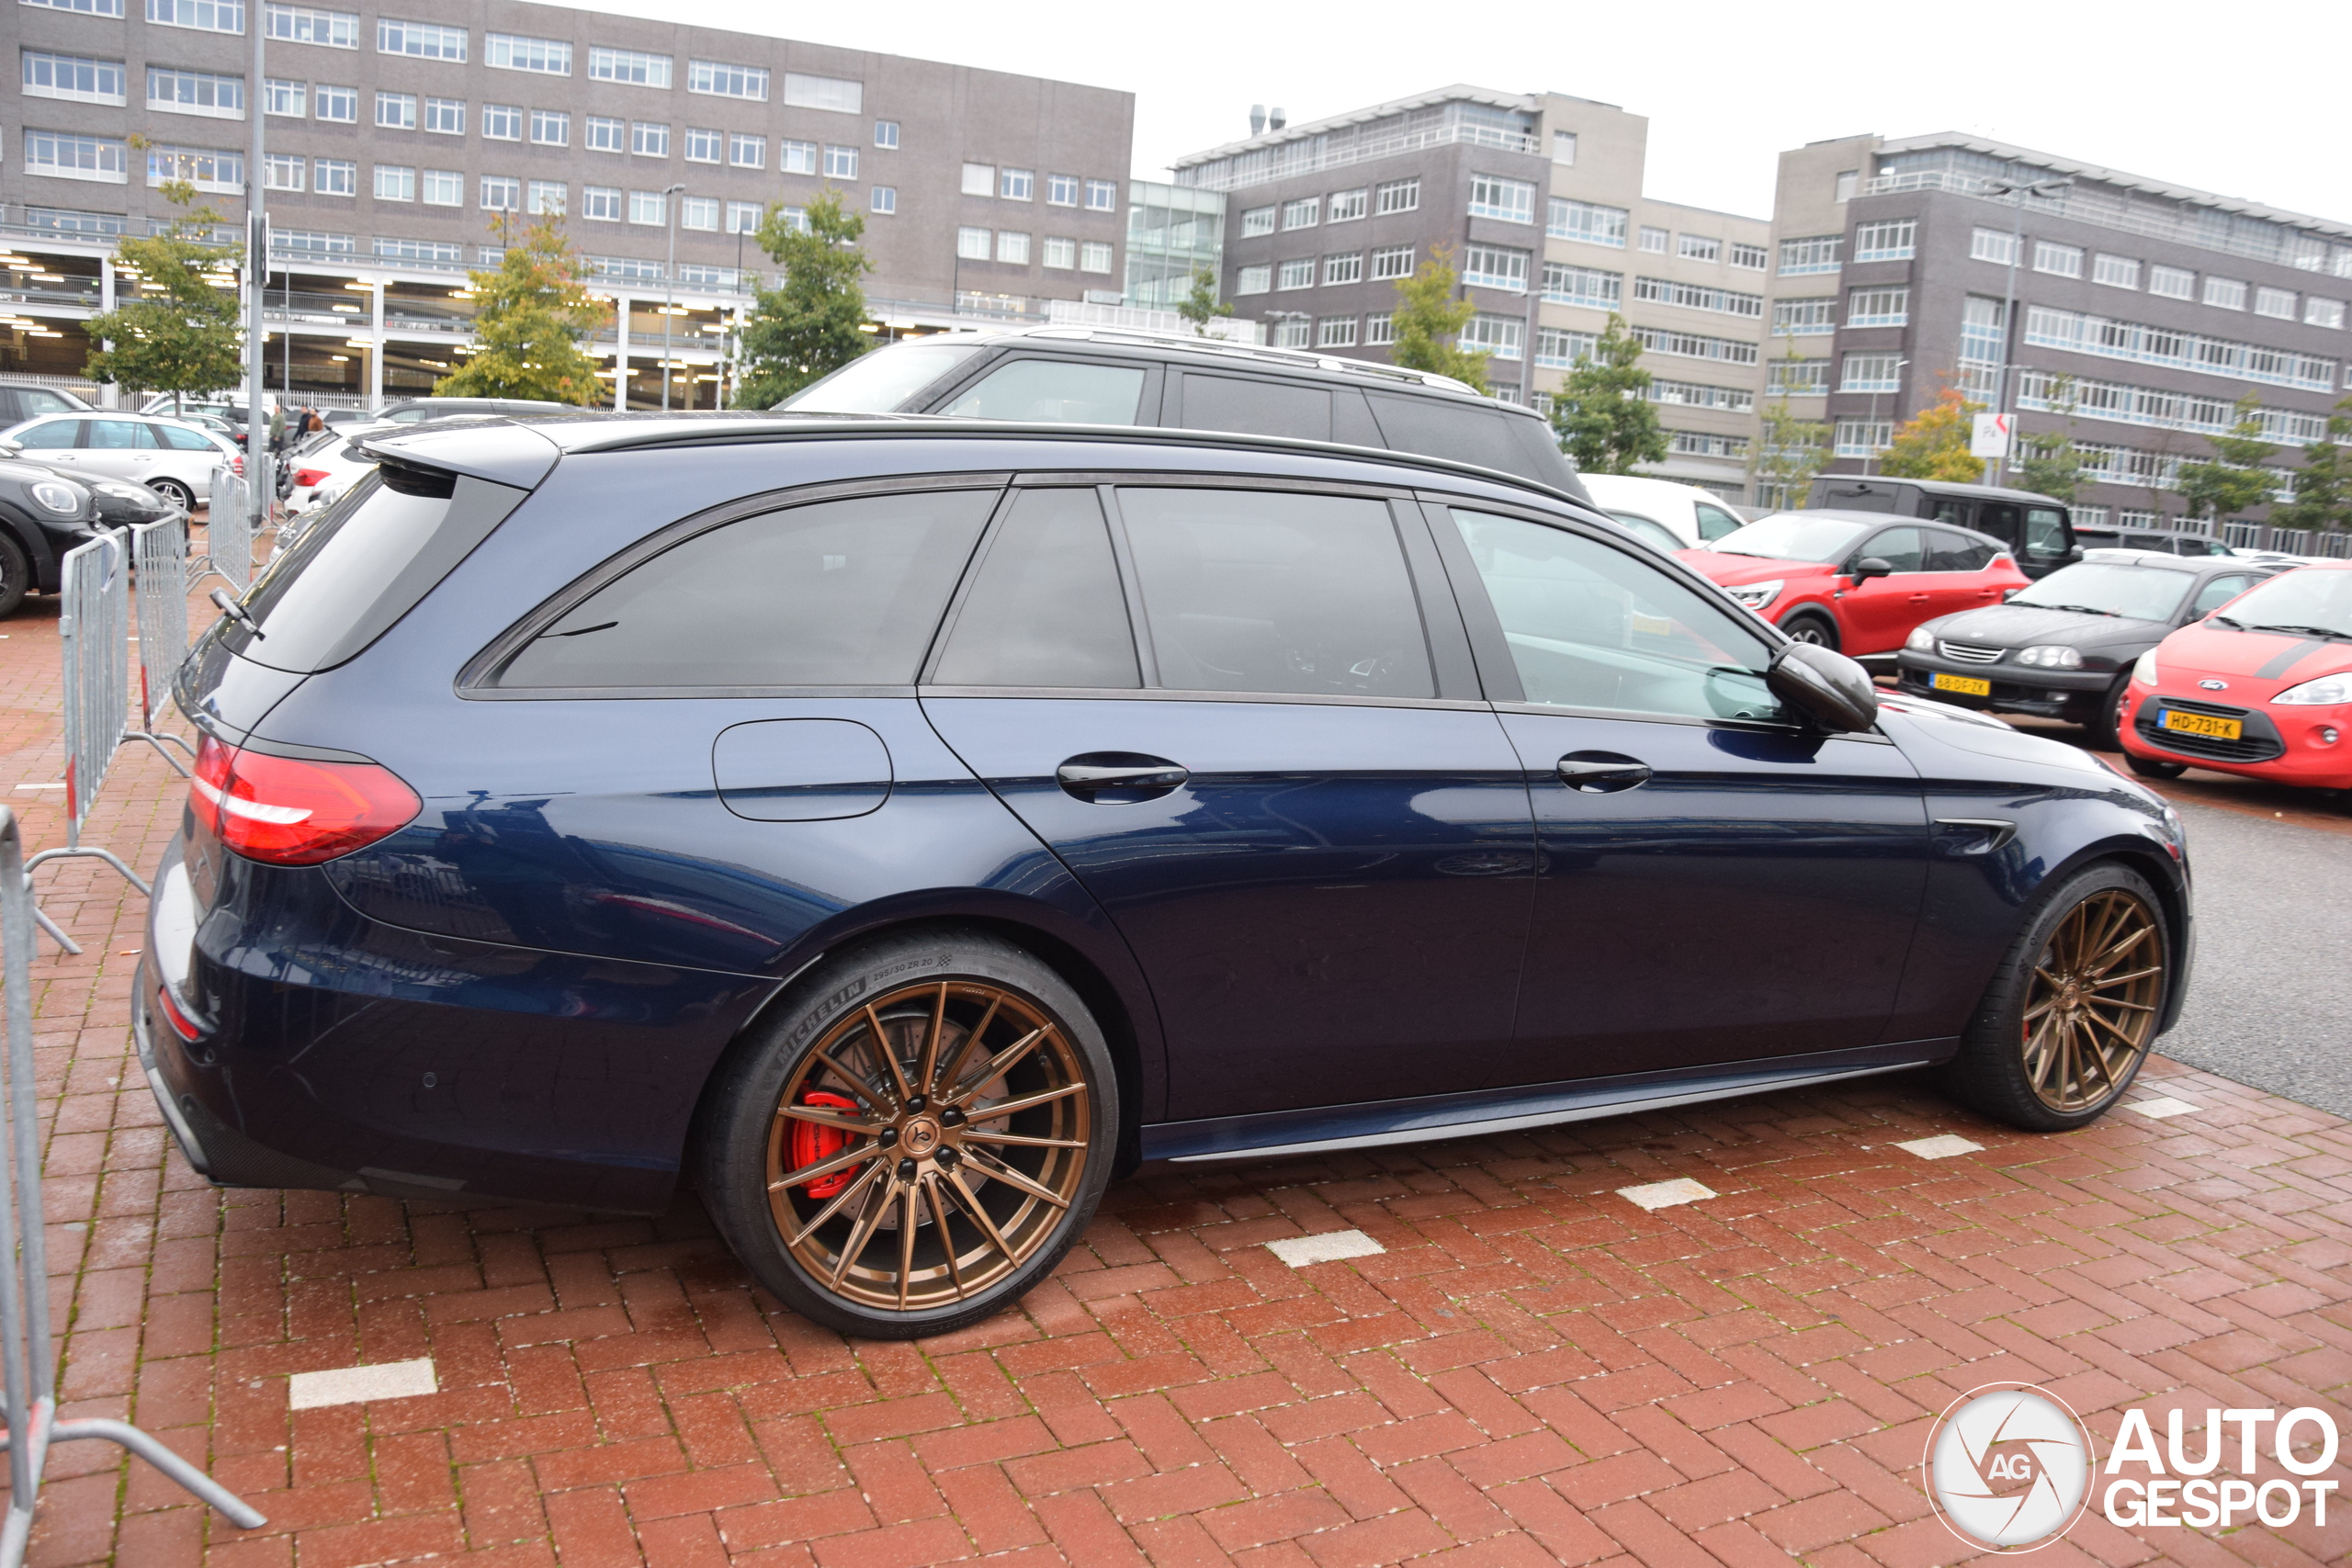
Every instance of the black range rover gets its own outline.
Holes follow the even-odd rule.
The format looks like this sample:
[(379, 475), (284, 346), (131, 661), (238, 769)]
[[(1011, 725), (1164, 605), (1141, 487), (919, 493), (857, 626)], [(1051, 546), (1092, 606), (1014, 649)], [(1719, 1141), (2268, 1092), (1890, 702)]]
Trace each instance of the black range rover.
[(1591, 501), (1545, 420), (1532, 411), (1487, 397), (1450, 378), (1393, 366), (1204, 338), (1080, 326), (939, 334), (899, 342), (864, 355), (778, 404), (775, 412), (834, 414), (922, 413), (976, 419), (1226, 431), (1399, 451), (1469, 463), (1544, 484), (1589, 504)]
[(2001, 487), (1916, 479), (1836, 475), (1815, 479), (1807, 504), (1813, 508), (1881, 512), (1929, 519), (1975, 529), (2008, 545), (2020, 570), (2030, 578), (2041, 578), (2082, 557), (2067, 506), (2045, 495)]

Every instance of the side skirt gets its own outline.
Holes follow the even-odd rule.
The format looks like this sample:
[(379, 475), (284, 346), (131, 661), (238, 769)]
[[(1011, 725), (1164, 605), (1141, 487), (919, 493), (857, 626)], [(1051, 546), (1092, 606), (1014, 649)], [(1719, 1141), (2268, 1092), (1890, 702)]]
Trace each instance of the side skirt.
[(1651, 1111), (1908, 1069), (1947, 1060), (1958, 1047), (1957, 1039), (1942, 1039), (1643, 1075), (1480, 1091), (1409, 1100), (1364, 1103), (1147, 1126), (1141, 1131), (1144, 1158), (1181, 1162), (1302, 1155), (1490, 1134)]

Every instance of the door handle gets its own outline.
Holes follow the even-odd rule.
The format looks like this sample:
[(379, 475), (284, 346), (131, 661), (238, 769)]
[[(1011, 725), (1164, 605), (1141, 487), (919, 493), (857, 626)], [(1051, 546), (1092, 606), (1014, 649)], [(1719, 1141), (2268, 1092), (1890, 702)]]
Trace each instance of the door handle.
[(1164, 795), (1183, 785), (1189, 779), (1188, 769), (1162, 759), (1131, 755), (1095, 753), (1071, 759), (1057, 766), (1055, 778), (1063, 790), (1077, 798), (1092, 802), (1099, 794), (1109, 793), (1137, 799)]
[(1925, 592), (1916, 592), (1909, 595), (1909, 602), (1917, 604), (1927, 603), (1930, 601), (1931, 594)]
[(1636, 760), (1612, 753), (1582, 750), (1561, 757), (1555, 767), (1561, 784), (1587, 793), (1611, 793), (1639, 786), (1653, 777), (1650, 766)]

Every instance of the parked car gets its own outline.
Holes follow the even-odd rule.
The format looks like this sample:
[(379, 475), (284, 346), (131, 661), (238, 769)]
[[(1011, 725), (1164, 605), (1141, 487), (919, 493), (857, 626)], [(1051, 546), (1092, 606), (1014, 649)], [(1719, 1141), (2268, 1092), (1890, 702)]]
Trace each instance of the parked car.
[(2247, 556), (2251, 552), (2240, 552), (2215, 537), (2177, 530), (2075, 525), (2074, 536), (2086, 554), (2093, 550), (2120, 548), (2159, 552), (2194, 558)]
[(0, 384), (0, 430), (42, 415), (70, 412), (90, 409), (91, 405), (77, 395), (62, 389), (31, 386)]
[(240, 475), (244, 471), (243, 452), (230, 440), (184, 422), (146, 415), (94, 412), (84, 417), (50, 416), (0, 431), (0, 438), (15, 442), (28, 459), (96, 478), (119, 479), (142, 484), (186, 512), (209, 500), (213, 469), (224, 464)]
[(1452, 378), (1382, 364), (1174, 334), (1069, 327), (952, 333), (901, 342), (867, 354), (785, 400), (776, 410), (803, 414), (928, 413), (959, 418), (1169, 427), (1289, 437), (1436, 456), (1542, 482), (1580, 501), (1590, 499), (1546, 422), (1532, 411), (1485, 398)]
[(366, 439), (382, 465), (284, 552), (182, 665), (175, 695), (203, 734), (184, 829), (156, 873), (134, 1033), (164, 1116), (195, 1167), (220, 1182), (660, 1213), (683, 1168), (758, 1281), (815, 1321), (872, 1337), (940, 1333), (998, 1310), (1051, 1270), (1114, 1172), (1137, 1163), (1345, 1150), (1575, 1120), (1939, 1062), (1953, 1090), (2020, 1127), (2079, 1127), (2115, 1103), (2180, 1005), (2189, 905), (2177, 820), (2161, 800), (2079, 751), (1938, 704), (1884, 701), (1852, 660), (1790, 640), (1551, 488), (1438, 459), (1185, 433), (1006, 423), (694, 417), (458, 425)]
[(2132, 767), (2145, 777), (2172, 778), (2191, 765), (2307, 787), (2352, 789), (2352, 562), (2332, 561), (2287, 570), (2168, 636), (2133, 665), (2123, 705), (2120, 741)]
[(95, 537), (103, 525), (91, 487), (62, 476), (42, 465), (0, 457), (0, 619), (14, 614), (28, 592), (55, 592), (60, 585), (60, 564), (65, 553)]
[(376, 459), (362, 453), (354, 442), (363, 434), (394, 431), (401, 427), (380, 423), (347, 428), (332, 428), (310, 434), (282, 460), (278, 468), (280, 493), (288, 515), (298, 515), (334, 499), (352, 479), (374, 469)]
[(1807, 508), (1895, 513), (1972, 528), (1999, 541), (2028, 577), (2040, 578), (2080, 557), (2068, 505), (2039, 493), (1984, 485), (1883, 477), (1826, 476), (1813, 480)]
[[(198, 395), (158, 393), (150, 397), (139, 412), (178, 419), (191, 413), (206, 413), (227, 423), (232, 428), (233, 437), (240, 446), (248, 422), (248, 399), (243, 387), (230, 390)], [(265, 420), (279, 407), (279, 394), (265, 391), (262, 407)]]
[(1682, 552), (1682, 558), (1799, 641), (1816, 643), (1857, 657), (1895, 653), (1918, 624), (1962, 610), (1996, 604), (2029, 582), (2001, 541), (1966, 529), (1886, 520), (1884, 513), (1809, 510), (1774, 514), (1724, 536), (1703, 549)]
[(1739, 528), (1745, 521), (1714, 493), (1696, 486), (1663, 479), (1633, 476), (1582, 474), (1578, 476), (1594, 503), (1630, 526), (1632, 518), (1645, 519), (1668, 530), (1683, 548), (1702, 547)]
[(1967, 706), (2064, 719), (2086, 727), (2097, 750), (2116, 748), (2118, 719), (2132, 664), (2173, 630), (2216, 610), (2278, 569), (2227, 558), (2177, 556), (2168, 552), (2098, 549), (2015, 594), (2007, 602), (1931, 620), (1914, 629), (1898, 658), (1900, 690)]

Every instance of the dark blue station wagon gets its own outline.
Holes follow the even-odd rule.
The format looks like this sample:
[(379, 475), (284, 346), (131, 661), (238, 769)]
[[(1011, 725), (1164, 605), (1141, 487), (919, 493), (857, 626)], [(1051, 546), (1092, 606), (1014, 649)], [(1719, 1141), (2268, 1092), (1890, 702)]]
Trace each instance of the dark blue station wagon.
[(1142, 1162), (1328, 1151), (1533, 1126), (1915, 1066), (2019, 1126), (2072, 1128), (2112, 1106), (2180, 1005), (2189, 951), (2188, 880), (2177, 816), (2096, 760), (1973, 714), (1887, 699), (1838, 655), (1799, 645), (1556, 491), (1429, 458), (1216, 434), (732, 416), (496, 423), (381, 438), (379, 471), (323, 513), (190, 654), (176, 696), (203, 736), (183, 831), (157, 877), (136, 1030), (151, 1082), (190, 1161), (218, 1182), (659, 1212), (685, 1172), (755, 1279), (797, 1310), (850, 1333), (906, 1337), (974, 1322), (1049, 1271), (1114, 1177)]

